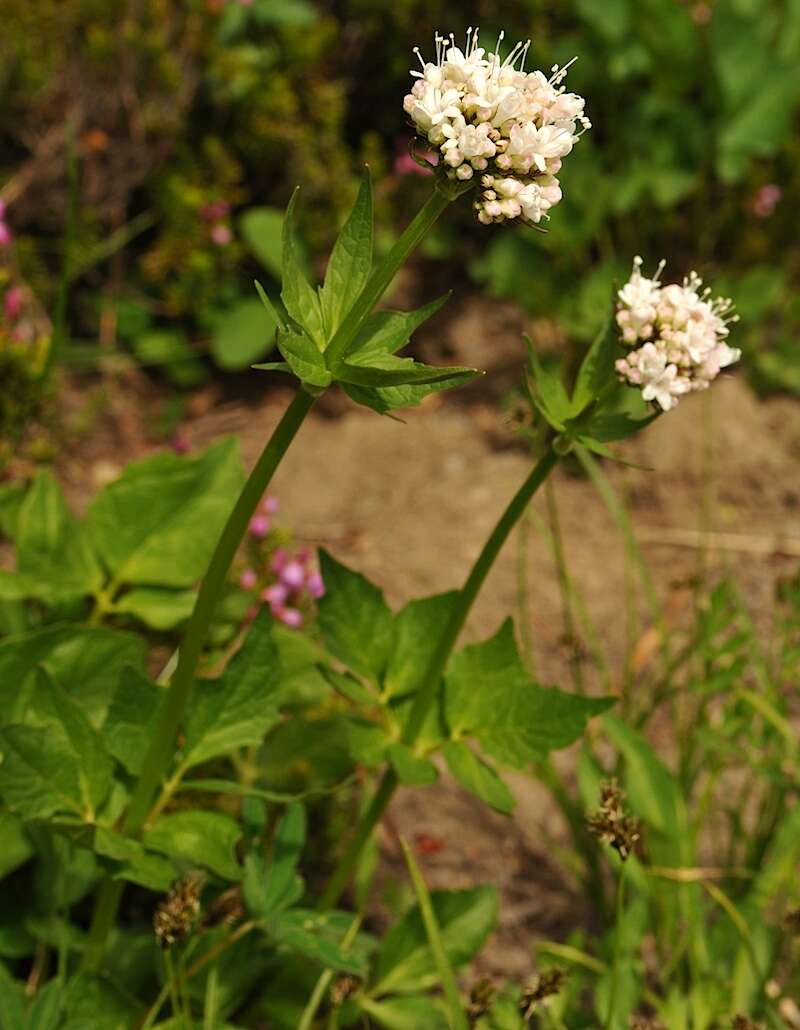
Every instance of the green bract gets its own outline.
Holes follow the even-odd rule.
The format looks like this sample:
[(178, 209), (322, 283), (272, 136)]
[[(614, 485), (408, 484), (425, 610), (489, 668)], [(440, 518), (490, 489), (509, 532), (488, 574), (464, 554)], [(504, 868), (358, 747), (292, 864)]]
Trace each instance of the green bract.
[(294, 211), (298, 190), (293, 194), (283, 223), (282, 300), (284, 312), (279, 311), (258, 283), (257, 290), (272, 319), (278, 324), (277, 346), (285, 361), (259, 364), (254, 368), (290, 372), (312, 391), (321, 391), (337, 381), (354, 401), (381, 413), (417, 404), (431, 393), (458, 386), (481, 374), (474, 368), (428, 366), (395, 354), (409, 343), (412, 332), (440, 308), (446, 297), (410, 313), (365, 310), (354, 316), (359, 302), (368, 289), (373, 267), (373, 220), (370, 172), (365, 171), (356, 202), (338, 237), (328, 263), (323, 285), (316, 290), (310, 285), (298, 255), (293, 224)]

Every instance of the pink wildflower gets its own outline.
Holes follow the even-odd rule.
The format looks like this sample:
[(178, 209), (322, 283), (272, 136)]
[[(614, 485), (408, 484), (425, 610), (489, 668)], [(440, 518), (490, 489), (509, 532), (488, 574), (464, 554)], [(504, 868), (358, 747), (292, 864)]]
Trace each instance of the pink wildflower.
[(264, 515), (255, 515), (251, 520), (249, 526), (249, 531), (251, 535), (257, 539), (262, 539), (266, 537), (270, 530), (270, 521), (268, 517)]
[(243, 590), (252, 590), (257, 585), (258, 579), (256, 571), (249, 567), (242, 572), (239, 582)]
[(12, 286), (7, 291), (4, 298), (4, 310), (5, 318), (10, 322), (16, 321), (20, 315), (23, 307), (24, 297), (24, 292), (22, 288), (18, 286)]

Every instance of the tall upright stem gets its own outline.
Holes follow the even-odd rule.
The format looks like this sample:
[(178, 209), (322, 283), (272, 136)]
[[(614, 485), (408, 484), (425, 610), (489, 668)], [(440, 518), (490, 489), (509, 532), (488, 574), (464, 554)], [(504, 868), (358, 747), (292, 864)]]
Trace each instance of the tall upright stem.
[[(413, 747), (436, 697), (445, 668), (477, 595), (509, 534), (522, 515), (531, 499), (557, 463), (558, 455), (550, 445), (519, 489), (498, 521), (474, 564), (442, 630), (438, 643), (422, 675), (402, 739), (406, 745)], [(377, 790), (357, 826), (352, 839), (334, 872), (323, 894), (320, 905), (323, 910), (334, 906), (344, 890), (364, 848), (387, 806), (398, 784), (394, 770), (389, 768), (384, 774)]]
[[(190, 699), (199, 659), (232, 562), (249, 522), (275, 471), (316, 399), (316, 395), (301, 386), (274, 431), (245, 485), (223, 530), (198, 594), (194, 609), (180, 646), (177, 664), (150, 738), (140, 774), (120, 828), (124, 835), (135, 837), (140, 834), (150, 813), (156, 791), (161, 783), (174, 753), (176, 737)], [(404, 262), (457, 194), (448, 195), (436, 187), (428, 200), (372, 274), (325, 351), (328, 365), (332, 370), (341, 362), (356, 335)], [(108, 879), (100, 885), (84, 957), (85, 968), (98, 968), (101, 964), (108, 936), (113, 925), (123, 889), (121, 882)]]

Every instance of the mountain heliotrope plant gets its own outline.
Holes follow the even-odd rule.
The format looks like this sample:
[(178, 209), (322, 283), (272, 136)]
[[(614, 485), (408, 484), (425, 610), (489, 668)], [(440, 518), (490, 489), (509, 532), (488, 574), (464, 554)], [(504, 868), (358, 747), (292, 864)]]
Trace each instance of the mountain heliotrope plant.
[[(488, 54), (470, 32), (465, 52), (438, 38), (436, 64), (424, 64), (404, 107), (424, 139), (442, 152), (431, 196), (378, 266), (373, 266), (372, 186), (367, 172), (318, 287), (308, 282), (292, 230), (296, 193), (285, 212), (281, 297), (258, 290), (276, 324), (280, 361), (255, 367), (294, 375), (298, 389), (245, 482), (232, 446), (219, 443), (197, 460), (160, 454), (133, 465), (99, 493), (82, 524), (71, 515), (51, 479), (40, 476), (24, 497), (0, 492), (0, 525), (16, 547), (17, 569), (0, 573), (0, 616), (21, 620), (22, 631), (0, 645), (0, 827), (7, 842), (6, 867), (27, 891), (26, 869), (35, 862), (36, 917), (4, 935), (0, 945), (35, 957), (26, 983), (42, 980), (52, 951), (58, 971), (31, 1006), (24, 986), (0, 964), (0, 1024), (9, 1010), (12, 1026), (65, 1027), (194, 1027), (255, 1026), (312, 1030), (324, 1005), (329, 1024), (467, 1029), (467, 1016), (453, 969), (473, 958), (493, 926), (497, 902), (492, 888), (429, 893), (408, 848), (404, 850), (417, 901), (380, 943), (361, 927), (370, 880), (369, 844), (396, 787), (432, 784), (443, 762), (460, 785), (502, 814), (515, 807), (503, 770), (530, 771), (581, 736), (589, 720), (611, 708), (616, 698), (585, 696), (538, 683), (520, 656), (511, 619), (484, 640), (456, 650), (468, 614), (505, 541), (561, 456), (578, 446), (608, 455), (607, 443), (632, 435), (673, 404), (675, 382), (706, 383), (738, 354), (726, 344), (725, 308), (698, 295), (698, 279), (668, 288), (635, 273), (569, 386), (529, 348), (528, 395), (546, 430), (540, 456), (494, 526), (461, 588), (390, 609), (379, 588), (323, 551), (317, 573), (308, 556), (273, 555), (269, 580), (249, 562), (239, 584), (264, 602), (219, 661), (201, 668), (243, 539), (264, 539), (274, 505), (264, 501), (267, 486), (318, 396), (337, 383), (352, 400), (383, 415), (473, 379), (476, 368), (429, 366), (398, 355), (416, 328), (442, 306), (443, 297), (414, 312), (375, 310), (397, 272), (449, 203), (472, 191), (480, 222), (540, 222), (561, 198), (556, 173), (587, 123), (583, 100), (561, 86), (565, 71), (524, 72), (527, 44)], [(360, 786), (368, 793), (335, 866), (314, 842), (314, 880), (300, 875), (307, 834), (306, 798)], [(126, 616), (163, 633), (188, 618), (178, 651), (155, 680), (142, 637), (122, 631)], [(522, 1009), (491, 1025), (523, 1026), (538, 999), (528, 991)], [(336, 907), (355, 875), (358, 914)], [(43, 995), (56, 1015), (47, 1023), (34, 1010)], [(140, 893), (117, 917), (124, 889)], [(141, 902), (147, 890), (165, 895), (160, 905)], [(90, 995), (94, 1023), (80, 1022)], [(141, 908), (157, 915), (142, 930)], [(158, 1023), (169, 1001), (173, 1018)]]

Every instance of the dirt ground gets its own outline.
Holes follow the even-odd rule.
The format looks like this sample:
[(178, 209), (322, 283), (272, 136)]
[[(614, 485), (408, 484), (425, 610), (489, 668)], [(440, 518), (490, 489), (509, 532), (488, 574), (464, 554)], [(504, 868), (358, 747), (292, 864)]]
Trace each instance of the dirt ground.
[[(469, 306), (457, 312), (438, 354), (489, 367), (487, 379), (446, 399), (435, 397), (404, 415), (405, 424), (329, 400), (304, 425), (273, 486), (285, 520), (304, 544), (324, 546), (383, 586), (392, 605), (460, 585), (492, 525), (531, 466), (527, 452), (498, 413), (497, 399), (520, 369), (519, 318), (513, 310), (495, 306), (489, 327)], [(606, 471), (629, 509), (658, 590), (680, 619), (689, 583), (704, 559), (702, 530), (713, 530), (706, 567), (711, 576), (731, 567), (757, 621), (767, 629), (776, 577), (795, 571), (800, 550), (800, 403), (780, 398), (759, 403), (741, 378), (732, 376), (705, 395), (693, 396), (619, 451), (652, 471), (606, 464)], [(512, 778), (519, 804), (513, 821), (492, 813), (443, 775), (438, 785), (424, 790), (401, 790), (393, 804), (383, 837), (386, 869), (400, 871), (396, 831), (420, 843), (424, 872), (434, 887), (496, 882), (502, 893), (500, 926), (483, 960), (484, 970), (511, 977), (530, 971), (530, 942), (582, 921), (581, 903), (557, 859), (563, 829), (543, 787), (521, 775)], [(631, 579), (621, 535), (588, 479), (560, 469), (554, 483), (569, 570), (606, 652), (616, 684), (633, 643), (626, 601)], [(537, 497), (522, 561), (519, 534), (507, 544), (473, 611), (465, 636), (476, 640), (491, 634), (508, 613), (518, 614), (521, 566), (529, 587), (530, 626), (540, 680), (569, 687), (571, 649), (565, 644), (559, 580), (546, 530), (544, 497)], [(183, 431), (198, 449), (227, 432), (239, 435), (247, 464), (252, 463), (285, 406), (289, 393), (273, 386), (259, 401), (222, 403), (188, 421)], [(62, 460), (60, 472), (76, 505), (82, 508), (93, 481), (105, 478), (124, 452), (126, 459), (149, 449), (136, 418), (91, 441)], [(597, 672), (586, 662), (587, 682), (598, 684)], [(634, 633), (646, 632), (645, 616)], [(569, 754), (558, 763), (569, 770)]]

